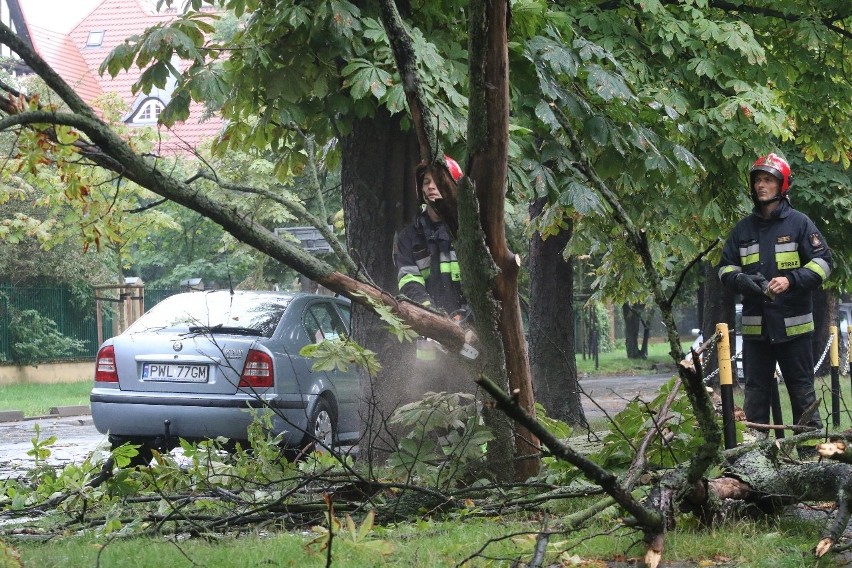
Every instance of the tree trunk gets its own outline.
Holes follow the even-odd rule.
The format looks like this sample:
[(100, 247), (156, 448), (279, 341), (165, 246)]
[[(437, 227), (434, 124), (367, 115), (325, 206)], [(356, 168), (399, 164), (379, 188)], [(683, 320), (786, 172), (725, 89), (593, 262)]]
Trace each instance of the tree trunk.
[[(563, 251), (571, 237), (572, 226), (569, 222), (569, 228), (543, 240), (538, 232), (531, 238), (529, 263), (530, 279), (529, 348), (531, 370), (536, 399), (542, 403), (548, 415), (573, 425), (585, 425), (586, 421), (581, 402), (574, 348), (573, 269), (572, 261), (563, 259)], [(546, 199), (542, 198), (530, 205), (530, 217), (534, 218), (541, 214)]]
[[(466, 190), (474, 190), (473, 203), (468, 203), (467, 216), (479, 215), (478, 223), (469, 225), (469, 253), (480, 245), (473, 240), (484, 238), (485, 250), (495, 271), (490, 282), (490, 289), (483, 288), (496, 311), (489, 314), (488, 324), (496, 323), (499, 336), (491, 345), (492, 352), (486, 361), (488, 376), (495, 378), (505, 373), (506, 385), (521, 407), (534, 417), (535, 410), (530, 369), (518, 295), (518, 274), (520, 270), (520, 257), (511, 250), (506, 239), (505, 203), (509, 148), (509, 59), (508, 36), (510, 13), (509, 0), (480, 0), (470, 3), (470, 104), (468, 116), (468, 154), (470, 158), (470, 182), (464, 186)], [(527, 428), (516, 424), (514, 430), (515, 461), (514, 476), (518, 481), (537, 475), (541, 464), (539, 441)], [(487, 284), (489, 271), (478, 272), (480, 284)], [(459, 200), (459, 216), (464, 207)]]
[[(360, 269), (380, 288), (390, 291), (397, 291), (397, 273), (392, 261), (392, 249), (395, 232), (412, 218), (417, 209), (413, 172), (419, 160), (416, 141), (412, 132), (402, 132), (399, 115), (392, 117), (382, 108), (374, 118), (357, 121), (350, 135), (342, 139), (342, 194), (350, 253)], [(366, 451), (383, 453), (394, 448), (393, 440), (381, 437), (385, 420), (400, 403), (410, 401), (414, 377), (410, 371), (414, 358), (414, 345), (409, 342), (401, 343), (384, 330), (384, 326), (374, 312), (363, 306), (354, 304), (352, 315), (353, 339), (361, 345), (377, 353), (383, 370), (364, 385), (374, 387), (365, 391), (365, 399), (369, 402), (362, 410), (370, 436)]]
[[(745, 514), (753, 513), (757, 510), (765, 514), (780, 514), (788, 505), (810, 501), (836, 501), (837, 510), (826, 518), (820, 541), (816, 544), (815, 551), (817, 557), (824, 556), (845, 532), (852, 510), (852, 500), (849, 495), (852, 488), (852, 470), (848, 464), (828, 461), (796, 463), (784, 458), (783, 451), (771, 442), (764, 442), (750, 451), (741, 453), (729, 466), (725, 475), (692, 486), (692, 491), (682, 493), (681, 511), (690, 510), (695, 513), (706, 523), (730, 518), (732, 512), (738, 509)], [(822, 455), (845, 462), (849, 460), (835, 447), (836, 443), (825, 443), (819, 446)]]
[[(644, 304), (637, 304), (623, 303), (622, 309), (625, 325), (625, 342), (626, 354), (629, 359), (647, 359), (648, 341), (650, 331), (648, 324), (643, 320)], [(641, 347), (640, 347), (638, 338), (641, 329), (643, 334), (643, 339)]]

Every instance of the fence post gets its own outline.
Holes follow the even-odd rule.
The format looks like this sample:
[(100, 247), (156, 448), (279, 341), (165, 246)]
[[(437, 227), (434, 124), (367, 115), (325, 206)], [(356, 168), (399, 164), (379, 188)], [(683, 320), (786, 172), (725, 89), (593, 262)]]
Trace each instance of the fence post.
[(722, 404), (723, 429), (725, 449), (730, 449), (737, 446), (734, 414), (733, 385), (731, 363), (731, 351), (727, 323), (718, 323), (716, 327), (716, 334), (718, 343), (717, 353), (720, 383), (720, 393)]
[(840, 389), (839, 372), (838, 327), (831, 325), (830, 330), (831, 343), (829, 352), (830, 356), (831, 390), (832, 404), (832, 423), (835, 428), (840, 427)]

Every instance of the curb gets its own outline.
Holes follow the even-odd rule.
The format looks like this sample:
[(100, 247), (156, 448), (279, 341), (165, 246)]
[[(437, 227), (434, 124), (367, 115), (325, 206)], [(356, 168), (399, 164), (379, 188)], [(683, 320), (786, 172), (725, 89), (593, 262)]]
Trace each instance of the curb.
[(22, 411), (18, 410), (0, 410), (0, 423), (5, 422), (13, 422), (22, 421), (27, 419), (40, 418), (59, 418), (92, 414), (88, 405), (78, 405), (76, 406), (53, 407), (49, 409), (49, 414), (45, 416), (35, 417), (26, 417)]
[(20, 421), (24, 419), (24, 412), (17, 410), (4, 410), (0, 412), (0, 422), (7, 422)]
[(79, 405), (77, 406), (51, 407), (49, 411), (49, 415), (54, 416), (65, 417), (91, 414), (90, 405)]

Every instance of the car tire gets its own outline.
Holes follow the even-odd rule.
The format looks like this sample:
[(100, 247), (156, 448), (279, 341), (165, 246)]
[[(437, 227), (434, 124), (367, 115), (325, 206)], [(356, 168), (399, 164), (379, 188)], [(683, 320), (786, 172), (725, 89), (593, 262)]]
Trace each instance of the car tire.
[(315, 406), (308, 422), (308, 430), (302, 445), (304, 447), (316, 441), (319, 448), (333, 448), (336, 443), (336, 425), (335, 414), (331, 405), (328, 400), (324, 398), (320, 398)]
[[(307, 422), (305, 435), (298, 446), (283, 449), (283, 456), (290, 462), (300, 461), (306, 458), (309, 453), (315, 449), (334, 449), (337, 443), (336, 420), (332, 404), (326, 398), (319, 398)], [(321, 443), (316, 444), (317, 440)]]

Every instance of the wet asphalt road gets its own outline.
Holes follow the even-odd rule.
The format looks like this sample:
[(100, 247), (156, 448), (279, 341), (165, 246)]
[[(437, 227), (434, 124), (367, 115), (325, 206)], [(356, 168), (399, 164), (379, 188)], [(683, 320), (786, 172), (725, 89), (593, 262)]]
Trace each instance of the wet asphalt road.
[(50, 454), (45, 462), (51, 465), (60, 467), (72, 463), (81, 463), (90, 453), (101, 445), (106, 449), (110, 448), (105, 436), (96, 431), (90, 415), (67, 417), (47, 417), (0, 423), (0, 478), (18, 477), (36, 465), (35, 456), (26, 454), (34, 449), (36, 435), (42, 442), (52, 436), (56, 436), (56, 441), (49, 446)]
[[(96, 448), (109, 449), (106, 435), (97, 432), (89, 415), (68, 417), (45, 417), (14, 422), (0, 422), (0, 478), (19, 477), (35, 465), (35, 458), (26, 452), (33, 450), (37, 425), (41, 441), (56, 435), (57, 441), (49, 446), (51, 454), (45, 461), (50, 465), (61, 466), (71, 463), (80, 463)], [(659, 387), (674, 375), (670, 373), (642, 376), (589, 377), (580, 379), (580, 387), (587, 396), (582, 397), (586, 418), (591, 419), (604, 416), (604, 411), (612, 416), (622, 409), (632, 398), (641, 397), (644, 401), (653, 399)]]
[(581, 399), (587, 420), (605, 416), (604, 410), (610, 417), (623, 409), (629, 401), (638, 397), (646, 401), (652, 400), (660, 387), (675, 375), (674, 371), (668, 373), (640, 376), (588, 377), (580, 380), (580, 387), (585, 394)]

